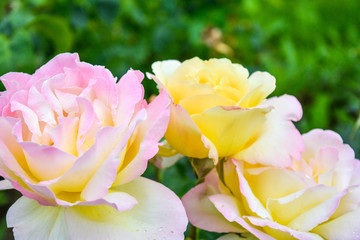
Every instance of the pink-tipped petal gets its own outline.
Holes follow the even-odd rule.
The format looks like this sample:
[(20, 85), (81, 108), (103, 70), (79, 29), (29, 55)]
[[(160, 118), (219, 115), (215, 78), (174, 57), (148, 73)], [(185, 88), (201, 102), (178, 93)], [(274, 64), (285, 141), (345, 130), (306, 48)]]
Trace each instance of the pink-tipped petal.
[(158, 143), (164, 135), (169, 121), (170, 109), (169, 110), (170, 100), (166, 92), (162, 92), (146, 107), (147, 119), (139, 124), (136, 131), (136, 134), (132, 136), (133, 140), (132, 143), (127, 150), (122, 168), (119, 173), (115, 182), (114, 185), (126, 183), (141, 175), (146, 169), (148, 160), (154, 156), (159, 151)]
[(15, 72), (12, 72), (5, 74), (0, 77), (1, 82), (3, 83), (7, 91), (15, 91), (23, 88), (28, 85), (28, 81), (30, 80), (31, 75), (24, 73)]
[(62, 151), (57, 148), (50, 146), (44, 145), (40, 145), (36, 143), (30, 142), (23, 142), (19, 144), (23, 148), (27, 163), (32, 174), (40, 181), (45, 181), (49, 180), (54, 179), (62, 175), (72, 167), (75, 162), (77, 158), (74, 156)]
[(259, 106), (272, 106), (275, 108), (265, 116), (267, 119), (263, 127), (264, 131), (260, 134), (258, 139), (250, 146), (246, 149), (234, 155), (234, 158), (247, 161), (254, 164), (259, 163), (266, 165), (271, 165), (284, 167), (291, 166), (292, 158), (298, 159), (302, 158), (300, 154), (304, 149), (304, 144), (301, 136), (299, 132), (291, 121), (298, 121), (302, 115), (302, 109), (300, 104), (294, 96), (284, 95), (280, 97), (274, 97), (267, 100)]
[(160, 184), (150, 180), (140, 177), (124, 185), (111, 190), (127, 193), (134, 197), (139, 202), (131, 209), (126, 211), (120, 212), (111, 207), (102, 205), (96, 206), (76, 206), (66, 209), (66, 218), (70, 234), (73, 239), (85, 239), (92, 240), (105, 239), (109, 240), (116, 239), (149, 240), (157, 239), (160, 240), (181, 240), (185, 238), (183, 234), (186, 229), (187, 223), (186, 215), (180, 200), (175, 194), (165, 187)]
[(303, 240), (322, 240), (324, 239), (317, 234), (308, 232), (297, 231), (292, 229), (288, 227), (277, 223), (270, 220), (258, 218), (259, 217), (253, 217), (251, 216), (246, 218), (254, 225), (260, 227), (268, 227), (268, 231), (271, 231), (273, 235), (276, 235), (277, 239), (281, 239), (285, 237), (285, 236), (289, 238), (291, 236), (295, 237), (296, 239)]
[(57, 74), (64, 73), (64, 68), (76, 68), (76, 62), (80, 62), (79, 57), (77, 53), (69, 54), (71, 53), (64, 53), (56, 56), (36, 71), (32, 76), (32, 78), (37, 79), (44, 79), (48, 78)]
[(119, 81), (117, 84), (118, 98), (118, 106), (116, 110), (113, 114), (114, 121), (116, 126), (122, 124), (128, 124), (133, 116), (135, 107), (143, 98), (144, 94), (144, 90), (143, 87), (139, 81), (137, 76), (133, 70), (129, 70)]
[(236, 168), (238, 175), (239, 180), (240, 190), (242, 194), (246, 199), (250, 209), (259, 216), (263, 218), (272, 219), (271, 215), (260, 201), (254, 194), (249, 184), (245, 178), (240, 167), (238, 165)]
[(310, 210), (304, 213), (297, 217), (287, 225), (293, 229), (301, 231), (309, 231), (320, 224), (328, 220), (331, 216), (336, 210), (339, 205), (341, 199), (347, 192), (348, 191), (343, 191), (331, 197)]
[(138, 203), (136, 199), (130, 195), (124, 192), (112, 192), (103, 197), (103, 198), (92, 201), (81, 202), (77, 205), (92, 206), (103, 205), (107, 205), (112, 207), (116, 209), (116, 210), (120, 212), (131, 209)]
[(343, 215), (325, 223), (313, 229), (313, 231), (326, 239), (330, 240), (347, 239), (356, 240), (360, 240), (360, 210), (358, 207), (356, 210), (348, 212)]
[[(96, 195), (98, 199), (105, 195), (106, 195), (108, 187), (110, 187), (115, 178), (116, 174), (117, 168), (112, 169), (109, 173), (103, 172), (114, 164), (114, 158), (117, 152), (119, 155), (123, 147), (127, 142), (136, 125), (145, 119), (146, 115), (145, 110), (138, 113), (130, 125), (131, 126), (124, 125), (116, 127), (106, 127), (99, 131), (96, 137), (94, 145), (78, 159), (70, 170), (60, 177), (58, 181), (51, 185), (51, 188), (56, 192), (60, 191), (81, 192), (88, 184), (88, 186), (84, 194), (84, 198), (87, 194)], [(102, 175), (107, 177), (99, 182), (95, 180)], [(98, 172), (99, 168), (103, 165), (102, 170)], [(89, 200), (94, 198), (89, 196)]]
[(235, 223), (231, 222), (222, 215), (206, 195), (207, 191), (207, 187), (205, 183), (202, 183), (193, 188), (187, 193), (183, 196), (182, 201), (187, 213), (190, 222), (195, 226), (209, 231), (220, 232), (244, 232), (244, 229)]

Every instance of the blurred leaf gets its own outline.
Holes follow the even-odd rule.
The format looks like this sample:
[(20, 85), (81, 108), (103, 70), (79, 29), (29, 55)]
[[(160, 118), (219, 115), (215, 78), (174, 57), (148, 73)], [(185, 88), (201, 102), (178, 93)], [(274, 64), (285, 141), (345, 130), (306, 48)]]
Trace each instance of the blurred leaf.
[(9, 204), (9, 199), (5, 192), (0, 192), (0, 206), (2, 206), (8, 204)]
[(16, 32), (12, 38), (11, 39), (10, 45), (11, 53), (11, 62), (13, 63), (12, 67), (14, 67), (18, 69), (26, 70), (33, 67), (34, 63), (32, 60), (34, 58), (33, 51), (33, 47), (30, 34), (29, 32), (24, 30), (19, 30), (21, 31)]
[(330, 99), (328, 95), (323, 94), (319, 94), (315, 96), (315, 99), (313, 104), (309, 110), (309, 114), (311, 123), (311, 126), (318, 128), (324, 128), (322, 129), (328, 128), (329, 123), (329, 119), (330, 103)]
[(5, 218), (2, 218), (0, 221), (0, 239), (4, 239), (5, 238), (6, 230), (7, 232), (7, 227)]
[(69, 26), (67, 22), (64, 18), (56, 17), (48, 15), (43, 15), (35, 18), (34, 21), (29, 25), (33, 28), (41, 35), (51, 40), (54, 44), (56, 53), (65, 52), (70, 50), (72, 45), (73, 40), (73, 36), (70, 30)]
[(119, 11), (119, 0), (99, 0), (95, 1), (97, 8), (99, 14), (101, 18), (105, 23), (110, 24), (116, 17)]
[[(9, 65), (10, 53), (9, 42), (8, 40), (5, 36), (0, 34), (0, 65), (2, 69), (6, 71), (7, 70)], [(1, 76), (4, 72), (5, 73), (4, 71), (0, 71)]]
[(14, 30), (19, 29), (24, 27), (33, 21), (34, 17), (33, 17), (32, 13), (24, 9), (18, 9), (20, 10), (12, 11), (9, 16), (9, 20)]

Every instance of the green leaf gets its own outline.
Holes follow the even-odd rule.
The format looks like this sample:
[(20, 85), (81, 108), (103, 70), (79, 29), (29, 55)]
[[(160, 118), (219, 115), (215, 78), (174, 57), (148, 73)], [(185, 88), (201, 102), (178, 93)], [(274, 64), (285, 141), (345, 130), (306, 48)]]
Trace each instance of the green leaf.
[(52, 41), (54, 45), (56, 53), (59, 53), (68, 51), (71, 49), (73, 41), (73, 36), (68, 23), (64, 18), (56, 17), (48, 15), (42, 15), (35, 18), (28, 27), (34, 28), (39, 34), (48, 39)]
[[(8, 40), (4, 35), (0, 34), (0, 63), (1, 69), (0, 73), (1, 75), (5, 73), (4, 70), (6, 71), (8, 67), (10, 64), (9, 60), (10, 56), (9, 40), (8, 42)], [(0, 90), (2, 90), (1, 88)]]
[(329, 96), (325, 94), (318, 94), (316, 96), (312, 106), (311, 107), (309, 113), (310, 111), (310, 118), (311, 128), (324, 128), (322, 129), (328, 128), (329, 124), (330, 99)]

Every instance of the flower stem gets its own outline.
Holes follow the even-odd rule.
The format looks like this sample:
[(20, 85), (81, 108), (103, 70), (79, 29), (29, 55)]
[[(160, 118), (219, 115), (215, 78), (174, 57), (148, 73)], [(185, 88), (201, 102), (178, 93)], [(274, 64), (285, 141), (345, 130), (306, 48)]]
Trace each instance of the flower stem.
[(156, 167), (155, 170), (155, 175), (156, 181), (160, 183), (162, 182), (163, 174), (163, 169), (161, 169)]
[(189, 235), (189, 239), (192, 240), (198, 240), (198, 235), (199, 231), (198, 231), (199, 229), (194, 226), (191, 224), (190, 223)]

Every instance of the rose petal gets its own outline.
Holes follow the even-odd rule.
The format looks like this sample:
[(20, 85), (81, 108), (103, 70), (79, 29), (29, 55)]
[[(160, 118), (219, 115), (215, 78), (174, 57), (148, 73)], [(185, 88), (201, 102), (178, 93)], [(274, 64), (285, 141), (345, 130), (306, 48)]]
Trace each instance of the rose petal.
[[(323, 202), (308, 211), (305, 212), (299, 216), (293, 219), (288, 225), (292, 229), (303, 231), (309, 231), (320, 224), (328, 220), (338, 207), (339, 203), (342, 198), (348, 191), (343, 191), (329, 198)], [(317, 190), (315, 195), (318, 195), (319, 193)], [(309, 197), (314, 199), (314, 196)], [(300, 203), (304, 205), (304, 202)]]
[(118, 105), (113, 115), (114, 122), (116, 126), (122, 124), (128, 124), (133, 116), (136, 105), (143, 99), (144, 95), (144, 90), (137, 76), (133, 70), (129, 70), (119, 81), (117, 84), (118, 98)]
[(236, 102), (226, 97), (216, 94), (204, 94), (200, 95), (195, 95), (187, 97), (179, 101), (179, 104), (185, 108), (190, 115), (195, 114), (200, 114), (204, 111), (210, 108), (221, 105), (236, 105)]
[(182, 201), (186, 210), (189, 220), (194, 226), (210, 231), (219, 232), (244, 232), (244, 229), (237, 224), (229, 221), (216, 209), (214, 205), (209, 199), (206, 195), (207, 193), (207, 187), (205, 183), (202, 183), (193, 188), (187, 193), (183, 196)]
[(61, 176), (72, 167), (75, 162), (77, 158), (74, 156), (62, 151), (57, 148), (50, 146), (44, 145), (40, 145), (36, 143), (30, 142), (23, 142), (19, 144), (23, 149), (29, 169), (31, 172), (38, 180), (43, 181), (54, 179)]
[(330, 221), (326, 222), (311, 231), (314, 232), (329, 240), (347, 239), (356, 240), (360, 240), (360, 210), (359, 208), (355, 210), (347, 213)]
[(4, 190), (13, 189), (13, 187), (10, 181), (9, 181), (5, 179), (6, 180), (1, 180), (0, 183), (0, 190)]
[(275, 89), (275, 84), (276, 80), (273, 76), (266, 72), (254, 72), (249, 78), (250, 90), (240, 101), (237, 105), (244, 108), (249, 108), (254, 107), (258, 105), (263, 102), (266, 97), (272, 93)]
[(160, 139), (164, 136), (169, 119), (170, 111), (169, 106), (170, 104), (170, 100), (166, 92), (162, 92), (146, 107), (147, 119), (139, 124), (137, 127), (136, 133), (132, 135), (131, 143), (127, 148), (123, 164), (115, 181), (114, 186), (128, 182), (141, 175), (146, 169), (148, 160), (153, 157), (157, 153), (159, 149), (158, 147)]
[(77, 134), (78, 130), (79, 120), (77, 117), (71, 118), (62, 117), (58, 117), (58, 121), (59, 123), (55, 128), (51, 129), (49, 134), (51, 139), (54, 144), (54, 148), (55, 147), (69, 154), (76, 156), (78, 156), (77, 141)]
[(284, 167), (292, 165), (292, 158), (298, 159), (302, 158), (300, 152), (304, 150), (304, 144), (301, 136), (299, 132), (291, 121), (298, 121), (302, 115), (301, 105), (296, 98), (288, 95), (284, 95), (280, 97), (275, 97), (268, 99), (262, 104), (259, 106), (264, 107), (272, 106), (275, 108), (265, 116), (267, 118), (263, 127), (263, 131), (255, 142), (246, 149), (243, 150), (234, 155), (233, 158), (243, 160), (253, 164), (260, 163), (266, 165), (271, 165)]
[(266, 228), (266, 232), (273, 236), (277, 239), (286, 239), (290, 237), (291, 236), (295, 237), (296, 239), (305, 240), (324, 240), (318, 235), (313, 233), (297, 231), (267, 219), (263, 219), (256, 217), (249, 216), (247, 218), (250, 222), (256, 226), (263, 227), (269, 227), (267, 228)]
[(59, 54), (49, 61), (35, 72), (32, 76), (33, 79), (39, 79), (48, 78), (51, 76), (58, 75), (56, 74), (64, 73), (64, 69), (65, 67), (70, 68), (76, 68), (77, 64), (76, 63), (80, 61), (77, 53), (72, 53), (74, 54), (68, 53), (62, 53), (64, 54)]
[(15, 239), (19, 239), (20, 240), (24, 239), (31, 240), (46, 239), (53, 240), (65, 240), (70, 239), (67, 228), (64, 216), (64, 207), (56, 207), (44, 206), (31, 199), (25, 197), (21, 197), (12, 205), (8, 211), (6, 218), (8, 228), (9, 227), (13, 227), (14, 235)]
[(256, 136), (261, 133), (262, 124), (265, 122), (265, 115), (271, 109), (263, 109), (259, 108), (255, 109), (229, 108), (218, 106), (207, 110), (200, 114), (196, 114), (191, 116), (192, 119), (202, 132), (216, 147), (219, 156), (229, 156), (238, 152), (247, 146), (245, 145), (252, 141)]
[(169, 144), (177, 151), (185, 156), (193, 157), (198, 158), (207, 158), (209, 150), (205, 147), (203, 142), (201, 138), (201, 133), (199, 129), (190, 117), (186, 110), (180, 105), (170, 104), (170, 119), (169, 123), (168, 128), (165, 134), (165, 137)]
[(29, 179), (36, 180), (31, 175), (21, 146), (17, 143), (17, 139), (12, 133), (12, 127), (10, 123), (10, 119), (0, 117), (0, 162), (4, 164), (5, 169), (1, 168), (4, 172), (6, 169), (10, 170), (14, 173), (19, 176), (23, 176)]
[(31, 76), (31, 75), (24, 73), (15, 72), (12, 72), (5, 74), (0, 77), (1, 82), (3, 83), (7, 91), (15, 91), (24, 88), (24, 87), (29, 85), (28, 81), (30, 80)]
[(79, 202), (78, 206), (79, 205), (89, 206), (106, 205), (110, 206), (114, 208), (118, 211), (120, 212), (131, 209), (138, 203), (136, 199), (130, 195), (124, 192), (111, 192), (104, 196), (103, 198), (92, 201)]
[[(250, 209), (259, 216), (263, 218), (272, 219), (271, 215), (270, 214), (265, 208), (262, 202), (255, 196), (253, 191), (248, 182), (243, 175), (242, 171), (239, 165), (238, 164), (236, 168), (238, 175), (240, 188), (241, 194), (245, 197)], [(267, 183), (267, 180), (266, 182), (263, 183)]]
[(175, 60), (164, 60), (166, 61), (162, 61), (154, 62), (151, 67), (152, 67), (152, 70), (156, 76), (160, 81), (166, 88), (168, 78), (174, 73), (174, 72), (181, 64), (179, 61)]
[(109, 206), (76, 206), (67, 209), (65, 214), (70, 234), (73, 239), (87, 239), (91, 240), (104, 239), (131, 239), (135, 240), (152, 239), (159, 239), (180, 240), (184, 239), (184, 233), (187, 223), (185, 212), (179, 199), (175, 194), (160, 184), (150, 180), (140, 177), (126, 184), (113, 189), (115, 191), (125, 192), (135, 197), (138, 202), (131, 210), (120, 212)]

